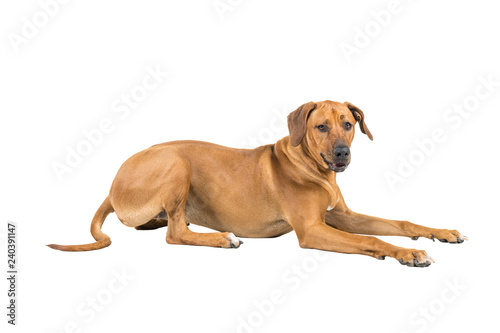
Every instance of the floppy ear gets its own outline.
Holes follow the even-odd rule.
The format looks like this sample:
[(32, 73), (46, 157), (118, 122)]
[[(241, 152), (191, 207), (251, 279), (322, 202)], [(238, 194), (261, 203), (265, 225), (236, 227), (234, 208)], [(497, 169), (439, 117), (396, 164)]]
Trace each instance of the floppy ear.
[(290, 136), (290, 141), (293, 147), (298, 146), (301, 142), (306, 132), (306, 123), (309, 115), (316, 107), (318, 105), (312, 102), (308, 102), (299, 107), (298, 109), (290, 113), (287, 118), (288, 125)]
[(344, 102), (344, 103), (350, 110), (354, 117), (359, 123), (360, 128), (362, 133), (366, 134), (369, 138), (369, 139), (373, 141), (373, 137), (370, 131), (366, 125), (364, 121), (364, 114), (360, 109), (349, 102)]

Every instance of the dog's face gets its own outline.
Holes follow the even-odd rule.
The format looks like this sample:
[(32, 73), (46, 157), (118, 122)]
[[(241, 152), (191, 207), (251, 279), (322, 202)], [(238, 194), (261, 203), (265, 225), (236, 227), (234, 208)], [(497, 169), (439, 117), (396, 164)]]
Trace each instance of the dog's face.
[(302, 145), (319, 166), (330, 169), (335, 172), (343, 172), (349, 164), (351, 159), (350, 146), (354, 137), (354, 126), (357, 121), (363, 133), (367, 134), (370, 139), (374, 140), (364, 121), (364, 114), (360, 109), (348, 102), (342, 103), (330, 101), (324, 101), (315, 103), (311, 102), (304, 104), (295, 111), (289, 114), (288, 119), (288, 125), (290, 133), (290, 143), (295, 147)]

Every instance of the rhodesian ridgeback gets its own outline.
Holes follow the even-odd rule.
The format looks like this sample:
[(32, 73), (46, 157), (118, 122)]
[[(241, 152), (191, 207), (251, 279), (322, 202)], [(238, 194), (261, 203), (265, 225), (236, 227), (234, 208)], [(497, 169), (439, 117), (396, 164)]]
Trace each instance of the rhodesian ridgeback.
[[(351, 159), (350, 146), (355, 133), (354, 125), (358, 123), (362, 133), (373, 139), (361, 110), (349, 102), (322, 101), (306, 103), (288, 115), (289, 135), (275, 143), (252, 149), (233, 149), (209, 143), (193, 141), (174, 141), (153, 146), (130, 157), (120, 168), (113, 182), (108, 196), (97, 211), (91, 223), (91, 233), (97, 242), (83, 245), (48, 245), (54, 249), (65, 251), (84, 251), (100, 249), (111, 245), (111, 239), (100, 230), (108, 214), (115, 212), (120, 221), (127, 226), (145, 230), (167, 226), (166, 242), (170, 244), (198, 245), (227, 248), (238, 248), (243, 242), (236, 237), (276, 237), (295, 230), (300, 247), (344, 253), (361, 254), (383, 259), (387, 256), (397, 259), (402, 265), (422, 267), (430, 265), (433, 260), (425, 251), (394, 246), (369, 235), (384, 235), (405, 236), (414, 239), (425, 237), (451, 243), (462, 243), (467, 238), (455, 230), (429, 228), (405, 221), (383, 219), (355, 213), (347, 207), (336, 181), (336, 174), (347, 169)], [(197, 233), (188, 229), (189, 222), (219, 231), (212, 233)]]

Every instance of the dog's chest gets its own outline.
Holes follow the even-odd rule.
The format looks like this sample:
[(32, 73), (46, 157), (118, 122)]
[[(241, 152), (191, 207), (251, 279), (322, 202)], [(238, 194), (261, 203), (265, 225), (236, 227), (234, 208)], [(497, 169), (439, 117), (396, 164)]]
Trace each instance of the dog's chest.
[[(330, 202), (327, 208), (327, 211), (331, 211), (331, 210), (335, 209), (335, 208), (339, 202), (340, 198), (340, 196), (337, 192), (337, 191), (333, 191), (332, 193)], [(338, 190), (338, 186), (337, 189)]]

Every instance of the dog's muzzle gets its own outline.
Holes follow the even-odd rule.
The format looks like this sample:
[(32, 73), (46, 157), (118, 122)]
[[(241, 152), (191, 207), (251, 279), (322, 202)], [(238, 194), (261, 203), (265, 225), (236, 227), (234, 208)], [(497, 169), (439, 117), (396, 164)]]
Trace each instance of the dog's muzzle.
[(327, 165), (329, 169), (335, 172), (341, 172), (345, 171), (348, 166), (350, 162), (350, 151), (349, 147), (345, 146), (340, 146), (335, 148), (334, 149), (334, 158), (332, 158), (332, 161), (326, 158), (324, 154), (320, 154), (323, 160)]

